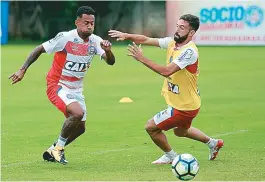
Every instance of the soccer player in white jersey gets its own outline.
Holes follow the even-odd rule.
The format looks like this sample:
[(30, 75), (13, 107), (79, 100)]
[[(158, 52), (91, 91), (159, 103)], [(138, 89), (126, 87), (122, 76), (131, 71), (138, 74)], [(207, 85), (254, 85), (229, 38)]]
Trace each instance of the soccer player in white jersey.
[(15, 73), (8, 78), (12, 80), (12, 85), (22, 80), (27, 70), (32, 63), (35, 62), (42, 53), (49, 53), (47, 54), (55, 53), (52, 66), (46, 77), (47, 83), (47, 95), (52, 104), (56, 106), (59, 110), (63, 112), (66, 118), (57, 141), (47, 150), (43, 153), (43, 159), (49, 161), (56, 161), (62, 164), (67, 164), (68, 161), (65, 159), (64, 150), (65, 146), (69, 144), (85, 132), (86, 110), (85, 99), (82, 93), (83, 89), (83, 79), (93, 59), (94, 55), (98, 55), (105, 60), (108, 65), (114, 65), (115, 61), (115, 58), (111, 50), (111, 44), (108, 40), (104, 40), (97, 35), (93, 34), (95, 22), (95, 12), (91, 7), (85, 6), (81, 6), (76, 13), (77, 17), (75, 21), (76, 29), (69, 31), (59, 33), (52, 39), (38, 46), (34, 49), (26, 60), (23, 66)]

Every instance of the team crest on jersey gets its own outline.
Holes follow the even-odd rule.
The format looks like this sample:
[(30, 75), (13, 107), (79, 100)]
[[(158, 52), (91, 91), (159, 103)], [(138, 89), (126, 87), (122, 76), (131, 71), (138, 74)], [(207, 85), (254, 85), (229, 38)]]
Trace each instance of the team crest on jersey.
[(78, 72), (84, 72), (88, 69), (86, 68), (89, 68), (89, 64), (87, 63), (80, 63), (68, 61), (65, 63), (64, 69), (71, 71)]
[(96, 47), (93, 45), (89, 45), (88, 48), (88, 54), (92, 55), (96, 54), (97, 50), (96, 52)]
[(75, 43), (73, 46), (72, 44), (72, 50), (74, 51), (78, 51), (78, 47)]

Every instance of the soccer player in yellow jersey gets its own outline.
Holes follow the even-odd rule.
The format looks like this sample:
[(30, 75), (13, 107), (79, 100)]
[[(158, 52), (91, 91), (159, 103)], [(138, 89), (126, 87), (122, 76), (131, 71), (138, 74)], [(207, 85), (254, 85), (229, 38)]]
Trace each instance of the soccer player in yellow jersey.
[[(128, 55), (131, 56), (155, 72), (165, 77), (165, 79), (162, 90), (162, 94), (166, 101), (168, 108), (162, 111), (157, 114), (147, 122), (145, 128), (153, 141), (157, 146), (165, 152), (163, 156), (151, 163), (155, 164), (171, 164), (177, 154), (173, 150), (169, 144), (165, 135), (162, 131), (165, 130), (173, 129), (176, 136), (181, 137), (185, 137), (202, 142), (208, 145), (210, 153), (209, 156), (209, 160), (215, 160), (219, 150), (224, 144), (223, 140), (211, 138), (198, 129), (191, 126), (192, 121), (198, 114), (201, 104), (200, 94), (197, 86), (197, 82), (199, 70), (199, 56), (197, 47), (192, 41), (193, 36), (199, 28), (199, 17), (189, 14), (187, 14), (180, 17), (176, 26), (176, 31), (173, 38), (168, 37), (159, 39), (160, 38), (150, 38), (143, 35), (129, 34), (114, 30), (109, 31), (110, 36), (117, 39), (118, 41), (127, 39), (133, 41), (133, 45), (129, 45), (128, 49), (129, 51)], [(155, 63), (144, 56), (141, 48), (135, 44), (142, 44), (156, 46), (167, 50), (167, 54), (166, 67)]]

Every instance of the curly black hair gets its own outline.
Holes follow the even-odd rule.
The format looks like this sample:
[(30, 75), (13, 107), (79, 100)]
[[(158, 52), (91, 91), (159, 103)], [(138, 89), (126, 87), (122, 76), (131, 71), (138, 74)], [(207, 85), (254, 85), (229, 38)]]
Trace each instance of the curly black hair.
[(194, 15), (188, 14), (184, 14), (186, 15), (183, 15), (179, 18), (185, 21), (189, 22), (189, 23), (193, 30), (195, 30), (195, 32), (199, 29), (200, 23), (199, 17), (198, 17)]
[(82, 14), (93, 15), (95, 15), (96, 12), (90, 7), (88, 6), (82, 6), (80, 7), (79, 7), (76, 13), (76, 16), (82, 18)]

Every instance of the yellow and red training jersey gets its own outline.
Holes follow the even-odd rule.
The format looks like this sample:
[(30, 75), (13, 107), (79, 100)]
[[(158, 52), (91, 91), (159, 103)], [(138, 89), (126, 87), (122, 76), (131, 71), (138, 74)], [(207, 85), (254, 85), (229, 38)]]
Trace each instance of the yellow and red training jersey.
[(171, 38), (166, 38), (159, 39), (159, 46), (162, 48), (167, 49), (167, 58), (166, 63), (167, 65), (172, 62), (178, 65), (181, 69), (165, 79), (162, 89), (162, 93), (168, 105), (176, 109), (186, 111), (200, 109), (201, 101), (197, 84), (199, 69), (198, 59), (199, 57), (198, 50), (195, 44), (191, 41), (185, 45), (181, 47), (176, 47), (175, 41)]

